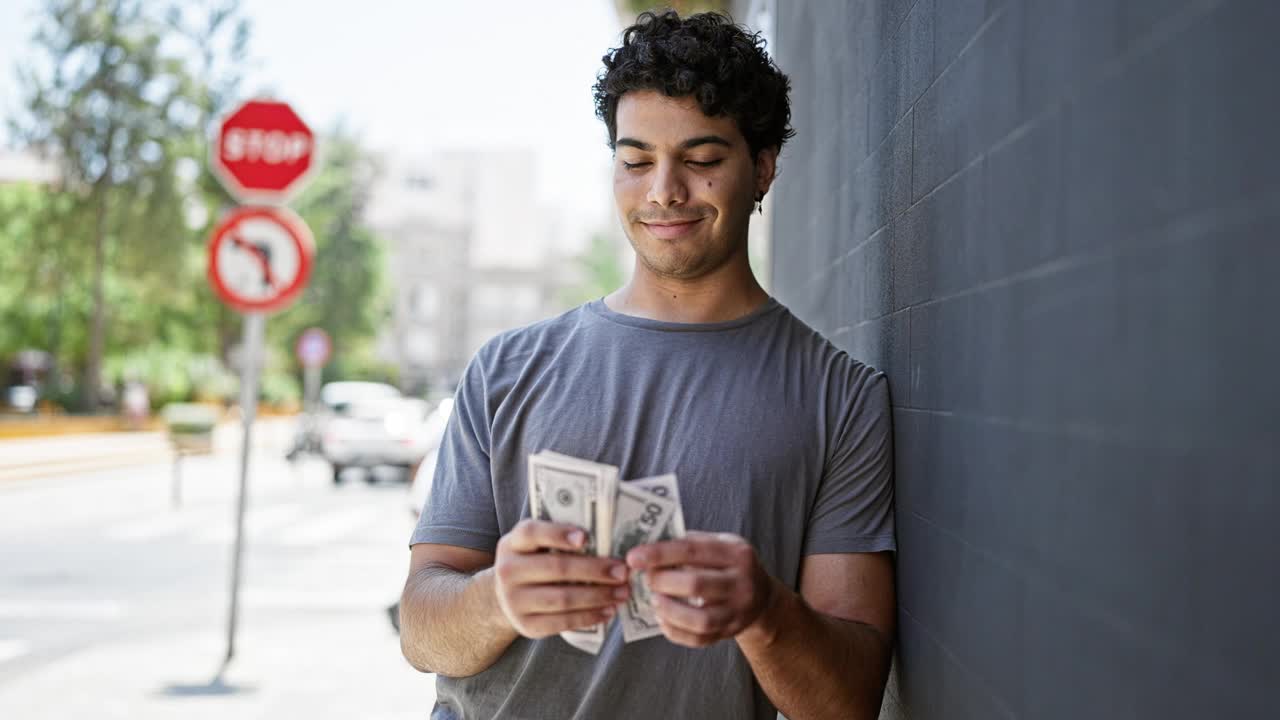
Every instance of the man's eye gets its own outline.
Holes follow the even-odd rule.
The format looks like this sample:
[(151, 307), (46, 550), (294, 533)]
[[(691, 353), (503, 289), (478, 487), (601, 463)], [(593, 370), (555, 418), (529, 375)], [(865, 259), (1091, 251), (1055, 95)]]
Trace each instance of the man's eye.
[(689, 164), (699, 167), (709, 168), (710, 167), (714, 167), (720, 164), (723, 160), (717, 159), (718, 160), (704, 161), (697, 161), (689, 160)]
[(626, 170), (632, 170), (647, 166), (651, 164), (650, 162), (642, 162), (630, 163), (623, 160), (622, 164)]

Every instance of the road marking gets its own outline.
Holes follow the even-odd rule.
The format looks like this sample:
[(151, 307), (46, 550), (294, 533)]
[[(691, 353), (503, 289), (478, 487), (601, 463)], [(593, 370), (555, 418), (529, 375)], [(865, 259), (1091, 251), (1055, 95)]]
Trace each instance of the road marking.
[(29, 644), (21, 640), (8, 640), (0, 639), (0, 663), (8, 662), (23, 656), (30, 652), (30, 648)]
[(122, 604), (112, 601), (86, 602), (60, 602), (56, 601), (22, 602), (0, 601), (0, 619), (25, 619), (85, 621), (116, 620), (126, 616), (126, 609)]

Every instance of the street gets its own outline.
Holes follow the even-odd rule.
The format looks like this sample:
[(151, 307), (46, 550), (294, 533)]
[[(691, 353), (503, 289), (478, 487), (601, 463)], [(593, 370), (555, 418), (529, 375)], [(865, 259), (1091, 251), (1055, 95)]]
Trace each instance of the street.
[[(238, 426), (226, 426), (216, 435), (215, 454), (182, 459), (180, 506), (173, 506), (173, 466), (157, 454), (140, 453), (137, 465), (35, 476), (0, 477), (0, 717), (27, 720), (62, 718), (363, 718), (381, 720), (424, 717), (434, 700), (433, 678), (414, 671), (402, 658), (385, 610), (398, 596), (408, 559), (407, 541), (412, 523), (405, 485), (388, 476), (372, 486), (353, 475), (340, 488), (332, 485), (325, 462), (309, 458), (292, 467), (282, 459), (291, 421), (263, 422), (255, 438), (236, 657), (224, 674), (218, 675), (225, 653), (238, 466)], [(61, 440), (57, 451), (74, 457), (78, 441), (74, 438)], [(0, 454), (12, 453), (16, 445), (5, 444)]]

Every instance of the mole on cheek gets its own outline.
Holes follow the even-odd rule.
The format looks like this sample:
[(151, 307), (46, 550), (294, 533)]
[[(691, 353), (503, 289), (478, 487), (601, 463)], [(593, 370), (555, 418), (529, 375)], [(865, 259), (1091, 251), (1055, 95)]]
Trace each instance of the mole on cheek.
[(707, 186), (708, 188), (712, 187), (712, 184), (714, 184), (710, 181), (708, 181)]

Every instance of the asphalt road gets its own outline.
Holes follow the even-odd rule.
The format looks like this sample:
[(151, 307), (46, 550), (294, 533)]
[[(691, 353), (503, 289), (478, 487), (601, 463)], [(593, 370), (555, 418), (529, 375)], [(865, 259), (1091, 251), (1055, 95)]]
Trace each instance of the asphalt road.
[[(32, 718), (368, 718), (372, 720), (424, 717), (433, 699), (433, 678), (416, 673), (403, 660), (384, 610), (398, 595), (408, 559), (407, 540), (413, 522), (405, 485), (388, 477), (370, 486), (354, 475), (341, 487), (332, 486), (327, 465), (317, 459), (290, 465), (281, 459), (288, 426), (263, 425), (251, 466), (247, 538), (236, 660), (219, 674), (225, 652), (239, 445), (222, 435), (215, 455), (183, 459), (181, 505), (173, 505), (173, 466), (150, 457), (134, 466), (0, 482), (0, 718)], [(58, 451), (76, 454), (74, 438)]]

